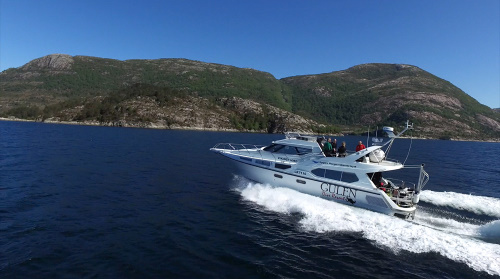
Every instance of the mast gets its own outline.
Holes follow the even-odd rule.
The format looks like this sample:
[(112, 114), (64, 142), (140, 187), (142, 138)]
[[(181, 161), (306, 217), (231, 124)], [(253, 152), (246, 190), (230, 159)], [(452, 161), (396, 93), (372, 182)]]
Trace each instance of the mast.
[(411, 124), (409, 124), (409, 120), (407, 120), (405, 124), (405, 128), (399, 133), (393, 137), (387, 143), (382, 146), (384, 146), (388, 144), (390, 144), (389, 145), (386, 150), (386, 158), (388, 154), (393, 143), (396, 138), (398, 138), (409, 129), (413, 129), (413, 123)]

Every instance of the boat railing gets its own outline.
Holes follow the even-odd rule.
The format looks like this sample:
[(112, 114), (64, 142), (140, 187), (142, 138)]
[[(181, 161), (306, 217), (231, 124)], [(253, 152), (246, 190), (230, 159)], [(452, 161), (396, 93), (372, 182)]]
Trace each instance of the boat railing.
[(420, 164), (422, 165), (405, 165), (404, 168), (418, 168), (420, 169), (419, 178), (417, 185), (417, 189), (416, 187), (417, 192), (420, 192), (422, 188), (426, 185), (429, 180), (429, 175), (424, 169), (425, 164)]
[(404, 165), (404, 168), (411, 168), (409, 169), (416, 168), (421, 168), (421, 165)]
[(405, 187), (413, 189), (417, 188), (416, 187), (415, 183), (407, 182), (404, 181), (400, 179), (392, 178), (386, 178), (386, 180), (390, 181), (393, 187), (405, 188)]
[(253, 150), (260, 149), (266, 145), (243, 144), (233, 143), (218, 143), (213, 148), (213, 149), (217, 149), (236, 150), (234, 151), (240, 150), (244, 150), (242, 149), (249, 150)]
[(401, 163), (400, 162), (399, 160), (391, 158), (385, 157), (387, 158), (385, 158), (381, 161), (386, 161), (391, 162), (397, 164)]
[(211, 149), (216, 149), (228, 151), (233, 151), (233, 153), (243, 155), (251, 155), (249, 151), (260, 151), (265, 145), (244, 144), (232, 143), (218, 143)]
[(416, 202), (414, 202), (414, 197), (417, 192), (418, 194), (417, 186), (413, 183), (409, 183), (399, 179), (391, 178), (385, 178), (390, 183), (387, 185), (383, 185), (380, 189), (385, 191), (385, 192), (398, 206), (405, 207), (409, 207), (413, 206)]
[[(243, 144), (231, 143), (217, 143), (212, 149), (218, 150), (229, 151), (234, 154), (246, 156), (251, 156), (255, 157), (256, 153), (249, 153), (251, 152), (259, 151), (260, 159), (264, 160), (261, 152), (263, 147), (266, 145)], [(318, 155), (322, 155), (322, 152), (316, 153), (309, 153), (301, 155), (297, 160), (297, 156), (289, 157), (289, 154), (281, 153), (276, 153), (268, 152), (274, 158), (274, 162), (286, 162), (294, 164), (298, 161), (306, 160), (313, 157), (317, 157)], [(275, 155), (279, 155), (279, 158)], [(281, 159), (285, 157), (287, 159)]]

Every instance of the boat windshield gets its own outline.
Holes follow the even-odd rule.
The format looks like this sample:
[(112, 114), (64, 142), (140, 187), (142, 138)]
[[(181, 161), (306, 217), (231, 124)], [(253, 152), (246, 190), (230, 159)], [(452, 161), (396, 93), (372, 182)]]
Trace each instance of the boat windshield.
[(285, 154), (292, 155), (302, 155), (312, 153), (312, 148), (301, 147), (295, 146), (286, 145), (278, 144), (273, 144), (269, 146), (264, 148), (264, 151), (268, 151), (268, 152)]

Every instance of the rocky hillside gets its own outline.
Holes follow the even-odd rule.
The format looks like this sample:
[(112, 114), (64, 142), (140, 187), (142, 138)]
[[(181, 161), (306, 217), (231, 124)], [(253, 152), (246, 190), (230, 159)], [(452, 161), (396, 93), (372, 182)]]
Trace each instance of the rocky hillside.
[(486, 140), (500, 140), (500, 113), (482, 105), (452, 84), (414, 66), (397, 64), (370, 64), (360, 65), (341, 71), (317, 75), (296, 76), (277, 80), (271, 74), (255, 70), (182, 59), (130, 60), (123, 61), (93, 57), (56, 54), (36, 59), (18, 68), (9, 69), (0, 73), (0, 116), (11, 116), (49, 121), (77, 121), (109, 125), (231, 130), (279, 132), (296, 129), (304, 131), (330, 132), (339, 131), (365, 131), (367, 126), (391, 125), (397, 127), (407, 119), (415, 123), (417, 136), (439, 138)]
[(271, 74), (251, 69), (244, 69), (231, 66), (181, 59), (133, 60), (124, 61), (84, 56), (72, 56), (61, 54), (53, 54), (32, 61), (21, 67), (8, 69), (0, 73), (0, 112), (21, 105), (35, 105), (42, 106), (70, 98), (81, 97), (103, 96), (120, 89), (136, 84), (147, 84), (179, 90), (187, 90), (193, 95), (197, 95), (209, 98), (228, 97), (237, 97), (261, 101), (279, 108), (290, 110), (290, 104), (286, 102), (280, 81), (276, 80)]
[[(174, 90), (168, 88), (142, 84), (136, 84), (118, 91), (113, 92), (106, 96), (99, 96), (76, 100), (64, 101), (35, 111), (32, 115), (36, 120), (48, 122), (56, 122), (110, 126), (153, 128), (213, 130), (218, 131), (241, 131), (275, 133), (283, 133), (289, 131), (296, 131), (306, 133), (329, 132), (336, 132), (332, 128), (275, 107), (246, 99), (234, 97), (211, 100), (203, 97), (191, 96), (187, 92)], [(28, 114), (22, 118), (31, 118)]]
[(363, 64), (341, 71), (318, 75), (297, 76), (283, 79), (284, 83), (292, 88), (293, 111), (325, 123), (358, 123), (364, 126), (374, 126), (383, 123), (389, 125), (396, 125), (407, 119), (411, 119), (418, 128), (416, 132), (419, 136), (439, 138), (482, 139), (500, 139), (500, 119), (499, 114), (481, 104), (449, 82), (439, 78), (415, 66), (395, 64)]

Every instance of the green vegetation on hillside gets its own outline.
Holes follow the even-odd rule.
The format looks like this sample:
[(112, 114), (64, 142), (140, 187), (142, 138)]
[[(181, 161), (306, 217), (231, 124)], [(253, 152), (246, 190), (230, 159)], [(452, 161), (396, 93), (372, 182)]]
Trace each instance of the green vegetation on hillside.
[(36, 106), (18, 106), (0, 115), (1, 116), (5, 118), (10, 117), (15, 117), (21, 119), (34, 120), (39, 119), (43, 112), (43, 110)]
[[(214, 106), (219, 98), (236, 97), (255, 101), (289, 111), (327, 125), (313, 128), (319, 130), (338, 131), (336, 127), (350, 127), (350, 132), (368, 126), (399, 125), (409, 118), (418, 126), (434, 127), (433, 132), (421, 136), (450, 137), (460, 136), (462, 129), (468, 129), (469, 134), (477, 138), (500, 138), (499, 128), (500, 114), (479, 103), (454, 85), (414, 66), (393, 64), (368, 64), (355, 66), (344, 71), (316, 75), (298, 76), (277, 80), (271, 74), (251, 69), (244, 69), (231, 66), (181, 59), (131, 60), (124, 61), (82, 56), (65, 56), (66, 65), (49, 67), (47, 63), (31, 63), (16, 69), (9, 69), (0, 73), (0, 115), (31, 119), (47, 118), (55, 116), (61, 111), (84, 105), (83, 112), (76, 117), (80, 120), (93, 118), (108, 122), (123, 114), (132, 115), (136, 112), (119, 107), (119, 102), (142, 95), (153, 98), (159, 103), (172, 101), (169, 96), (184, 94), (207, 98)], [(282, 123), (272, 114), (234, 111), (230, 121), (234, 127), (244, 130), (275, 130), (274, 123)], [(462, 128), (445, 125), (445, 121), (452, 121)], [(39, 61), (50, 61), (52, 56), (48, 56)], [(152, 92), (157, 92), (158, 96), (151, 96)]]
[[(169, 105), (175, 105), (178, 98), (182, 98), (186, 96), (186, 93), (165, 87), (158, 87), (145, 84), (136, 84), (127, 88), (113, 92), (101, 100), (95, 99), (86, 102), (82, 110), (75, 118), (76, 121), (92, 120), (96, 119), (100, 122), (108, 122), (119, 121), (125, 113), (130, 116), (138, 116), (137, 110), (123, 105), (122, 102), (135, 99), (138, 97), (150, 97), (161, 107)], [(141, 119), (144, 121), (151, 121), (154, 119)]]
[(42, 68), (38, 70), (36, 74), (28, 74), (22, 69), (10, 69), (0, 74), (0, 84), (5, 92), (17, 92), (34, 91), (53, 96), (61, 96), (69, 98), (99, 96), (121, 89), (136, 83), (167, 87), (178, 90), (186, 90), (202, 97), (214, 98), (223, 97), (237, 97), (264, 102), (279, 108), (290, 110), (292, 105), (287, 101), (291, 98), (283, 92), (281, 83), (268, 73), (250, 69), (244, 69), (230, 66), (180, 59), (136, 60), (122, 61), (92, 57), (74, 56), (71, 70), (57, 70)]
[[(477, 121), (477, 115), (482, 115), (500, 122), (500, 117), (492, 110), (478, 102), (450, 83), (416, 67), (407, 65), (385, 64), (367, 64), (353, 67), (344, 71), (310, 76), (300, 76), (285, 78), (281, 80), (291, 89), (293, 102), (292, 108), (294, 113), (303, 115), (324, 123), (362, 128), (362, 126), (377, 125), (399, 126), (408, 118), (418, 126), (428, 126), (439, 125), (448, 130), (431, 134), (424, 134), (420, 136), (433, 136), (460, 137), (464, 134), (459, 130), (452, 130), (441, 123), (418, 118), (412, 119), (411, 115), (424, 115), (429, 114), (466, 124), (473, 129), (479, 131), (484, 138), (500, 138), (500, 131), (484, 125)], [(453, 105), (457, 99), (461, 107), (452, 107), (445, 98), (438, 104), (436, 99), (422, 100), (413, 97), (415, 93), (450, 98)]]

